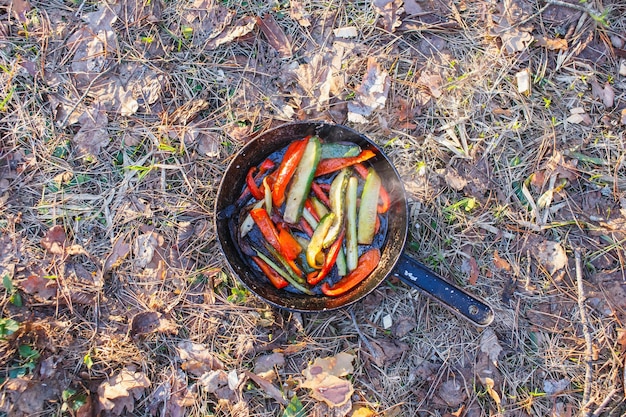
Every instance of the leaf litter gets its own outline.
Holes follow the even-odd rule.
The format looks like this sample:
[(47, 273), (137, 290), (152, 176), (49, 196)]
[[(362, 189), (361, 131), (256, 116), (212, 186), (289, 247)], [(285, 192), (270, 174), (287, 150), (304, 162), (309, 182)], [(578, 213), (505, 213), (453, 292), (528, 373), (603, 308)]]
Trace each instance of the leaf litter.
[[(288, 399), (321, 415), (413, 414), (426, 408), (442, 415), (487, 414), (525, 409), (528, 415), (545, 415), (579, 401), (580, 361), (563, 368), (557, 352), (579, 355), (582, 337), (568, 269), (573, 232), (583, 233), (591, 270), (584, 273), (595, 287), (587, 301), (607, 330), (594, 344), (597, 359), (614, 375), (622, 366), (605, 354), (624, 340), (616, 326), (623, 321), (623, 278), (620, 274), (623, 219), (618, 204), (623, 187), (619, 124), (623, 122), (623, 74), (618, 63), (623, 44), (615, 25), (608, 28), (617, 59), (585, 60), (602, 49), (602, 33), (584, 13), (564, 5), (528, 10), (525, 3), (512, 0), (494, 3), (378, 1), (367, 4), (332, 2), (328, 7), (296, 0), (277, 6), (258, 6), (198, 0), (180, 3), (75, 4), (61, 10), (54, 4), (16, 2), (0, 11), (3, 140), (0, 146), (0, 274), (6, 278), (0, 349), (26, 376), (3, 386), (4, 399), (27, 393), (20, 413), (57, 412), (65, 400), (60, 392), (69, 387), (88, 403), (66, 402), (80, 416), (110, 407), (111, 414), (149, 411), (174, 416), (209, 410), (217, 415), (258, 412), (280, 416)], [(209, 226), (220, 173), (234, 151), (256, 133), (281, 122), (311, 118), (351, 124), (379, 143), (391, 157), (407, 186), (412, 224), (409, 244), (418, 246), (421, 259), (482, 295), (499, 309), (493, 333), (463, 325), (392, 280), (372, 293), (376, 300), (355, 304), (360, 330), (338, 312), (303, 318), (297, 330), (288, 314), (267, 314), (268, 308), (241, 290), (225, 268)], [(303, 371), (330, 352), (355, 352), (348, 375), (308, 380)], [(476, 198), (481, 204), (450, 221), (442, 209), (465, 198)], [(613, 388), (610, 378), (597, 378), (591, 384), (597, 406)], [(501, 277), (512, 280), (511, 304), (500, 304)], [(19, 357), (19, 344), (40, 351), (40, 360)], [(534, 214), (515, 191), (524, 187), (536, 206)], [(517, 88), (515, 74), (528, 67), (527, 88)], [(41, 391), (39, 378), (57, 378), (48, 394)], [(480, 397), (464, 387), (477, 381), (488, 395)], [(9, 292), (22, 294), (23, 307), (10, 303)], [(64, 368), (77, 370), (68, 384), (61, 376)], [(329, 396), (319, 390), (325, 383), (334, 388)], [(142, 372), (124, 367), (136, 360)], [(38, 331), (25, 317), (38, 317)], [(546, 397), (523, 396), (543, 390)], [(525, 352), (528, 362), (510, 352)]]

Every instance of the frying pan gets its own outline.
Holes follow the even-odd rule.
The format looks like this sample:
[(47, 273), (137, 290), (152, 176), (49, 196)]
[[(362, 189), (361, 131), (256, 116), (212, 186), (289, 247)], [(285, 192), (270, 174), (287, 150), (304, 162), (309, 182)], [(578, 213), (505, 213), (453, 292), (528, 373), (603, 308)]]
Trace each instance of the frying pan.
[[(219, 244), (230, 268), (248, 290), (268, 303), (277, 307), (293, 311), (308, 312), (326, 311), (345, 307), (362, 299), (376, 288), (388, 277), (393, 275), (437, 301), (454, 313), (479, 326), (488, 326), (495, 316), (490, 306), (449, 282), (404, 252), (409, 222), (406, 196), (402, 182), (394, 166), (379, 147), (362, 134), (345, 126), (323, 122), (301, 122), (286, 124), (267, 131), (254, 138), (237, 153), (227, 168), (220, 184), (215, 206), (215, 223)], [(381, 249), (381, 259), (375, 270), (357, 287), (338, 297), (314, 296), (277, 290), (258, 272), (250, 267), (246, 256), (238, 246), (236, 236), (238, 232), (237, 221), (239, 208), (236, 204), (244, 186), (246, 174), (251, 167), (257, 166), (270, 154), (285, 147), (294, 140), (300, 139), (309, 135), (317, 135), (327, 142), (353, 142), (365, 149), (372, 149), (377, 155), (368, 161), (379, 174), (390, 197), (391, 203), (387, 216), (388, 220), (387, 235)]]

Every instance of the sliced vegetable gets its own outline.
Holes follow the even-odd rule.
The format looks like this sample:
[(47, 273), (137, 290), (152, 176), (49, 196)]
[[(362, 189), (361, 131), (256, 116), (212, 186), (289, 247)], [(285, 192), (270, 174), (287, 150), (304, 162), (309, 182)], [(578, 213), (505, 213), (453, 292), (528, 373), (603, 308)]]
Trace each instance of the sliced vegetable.
[(338, 158), (325, 159), (320, 162), (315, 172), (315, 177), (331, 173), (339, 170), (353, 165), (357, 163), (363, 162), (375, 156), (375, 153), (371, 150), (367, 149), (362, 151), (359, 155), (354, 157)]
[(343, 294), (354, 288), (366, 278), (370, 274), (374, 271), (380, 260), (380, 252), (377, 248), (372, 248), (361, 255), (359, 259), (357, 267), (331, 287), (327, 282), (321, 285), (321, 289), (322, 293), (328, 296), (335, 297)]
[(264, 198), (264, 193), (260, 190), (255, 181), (254, 174), (257, 170), (257, 167), (252, 167), (248, 172), (246, 179), (246, 183), (250, 192), (255, 199), (259, 200)]
[(314, 273), (307, 275), (307, 283), (312, 286), (315, 286), (325, 278), (333, 268), (335, 266), (337, 258), (342, 249), (342, 248), (344, 234), (343, 230), (338, 237), (333, 243), (329, 249), (324, 261), (322, 268), (315, 275)]
[(318, 213), (317, 209), (316, 208), (313, 204), (312, 202), (312, 198), (308, 198), (305, 202), (305, 207), (303, 211), (303, 215), (305, 211), (309, 211), (311, 215), (315, 220), (318, 223), (321, 218), (321, 217)]
[(322, 185), (314, 181), (311, 186), (311, 188), (316, 197), (328, 207), (330, 207), (330, 202), (329, 198), (326, 193), (327, 192), (323, 190)]
[(337, 271), (339, 276), (343, 277), (344, 276), (348, 273), (346, 262), (346, 255), (345, 255), (343, 247), (342, 247), (339, 252), (336, 261)]
[(327, 214), (329, 212), (328, 208), (325, 204), (321, 202), (321, 200), (314, 196), (310, 198), (312, 206), (316, 209), (315, 210), (320, 218)]
[[(390, 203), (390, 198), (385, 188), (381, 183), (380, 194), (380, 202), (377, 209), (378, 213), (385, 213), (389, 209)], [(364, 179), (366, 179), (368, 174), (368, 169), (362, 163), (356, 163), (353, 167), (356, 172)]]
[(281, 289), (289, 285), (288, 281), (281, 276), (273, 269), (267, 263), (257, 256), (252, 257), (252, 259), (259, 267), (269, 280), (277, 289)]
[(323, 143), (321, 150), (321, 159), (323, 159), (349, 157), (357, 156), (362, 151), (359, 145), (349, 142), (345, 143), (339, 142), (334, 142), (332, 143)]
[(287, 149), (280, 165), (276, 172), (274, 186), (272, 192), (273, 205), (278, 206), (282, 205), (285, 199), (285, 191), (288, 184), (295, 172), (303, 155), (309, 138), (306, 138), (292, 143)]
[(250, 210), (250, 214), (254, 222), (260, 230), (263, 236), (270, 245), (278, 251), (280, 252), (281, 248), (277, 229), (268, 214), (265, 208), (261, 207)]
[(362, 192), (360, 205), (358, 213), (357, 232), (357, 237), (358, 243), (368, 245), (372, 243), (376, 230), (377, 207), (379, 194), (381, 186), (381, 179), (373, 168), (370, 168)]
[(296, 169), (287, 195), (283, 217), (287, 223), (295, 224), (299, 221), (305, 201), (308, 196), (316, 169), (320, 160), (321, 148), (320, 139), (316, 136), (312, 136), (308, 141), (304, 150), (304, 154), (301, 159)]
[(299, 243), (293, 236), (289, 230), (289, 229), (282, 225), (278, 225), (278, 236), (280, 244), (282, 254), (290, 261), (295, 260), (302, 251), (302, 247)]
[(319, 222), (307, 207), (305, 207), (302, 212), (302, 219), (304, 219), (312, 228), (316, 228), (319, 223)]
[(302, 284), (305, 282), (304, 276), (301, 269), (299, 267), (295, 262), (295, 261), (287, 259), (284, 255), (280, 253), (266, 242), (264, 242), (264, 246), (266, 250), (270, 253), (272, 257), (276, 260), (285, 268), (287, 272), (293, 280)]
[[(255, 223), (251, 216), (249, 212), (248, 212), (240, 226), (240, 236), (243, 237), (248, 233), (251, 231), (254, 226)], [(258, 200), (252, 207), (252, 209), (257, 209), (263, 207), (264, 203), (264, 200)]]
[(295, 288), (305, 294), (309, 295), (313, 295), (312, 291), (297, 281), (293, 279), (291, 275), (278, 266), (274, 261), (259, 250), (255, 248), (253, 248), (259, 258), (260, 258), (270, 266), (282, 277), (286, 280)]
[(269, 183), (268, 176), (265, 176), (262, 183), (263, 185), (263, 192), (264, 194), (265, 208), (269, 215), (270, 214), (272, 213), (273, 205), (272, 197), (271, 192), (271, 187)]
[(335, 215), (331, 212), (322, 218), (319, 223), (312, 236), (306, 251), (307, 255), (307, 261), (310, 266), (316, 269), (321, 269), (324, 262), (324, 254), (322, 250), (323, 246), (323, 242), (331, 226), (335, 219)]
[(358, 261), (357, 219), (357, 197), (358, 179), (353, 176), (349, 179), (346, 191), (346, 267), (350, 272), (356, 268)]
[(330, 247), (337, 238), (341, 229), (343, 228), (345, 209), (345, 192), (348, 180), (350, 175), (347, 169), (342, 169), (332, 182), (329, 195), (332, 213), (335, 213), (335, 219), (323, 241), (323, 247), (326, 248)]

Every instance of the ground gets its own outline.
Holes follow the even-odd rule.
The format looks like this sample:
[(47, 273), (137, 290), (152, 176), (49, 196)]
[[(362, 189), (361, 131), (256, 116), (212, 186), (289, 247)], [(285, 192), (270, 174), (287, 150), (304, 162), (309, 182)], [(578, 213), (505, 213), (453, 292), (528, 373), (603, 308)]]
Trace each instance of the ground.
[[(626, 226), (626, 5), (619, 0), (533, 2), (524, 0), (216, 1), (131, 0), (115, 2), (13, 0), (0, 3), (0, 327), (1, 376), (0, 413), (8, 415), (335, 416), (528, 416), (621, 415), (625, 412)], [(367, 298), (347, 308), (318, 314), (293, 313), (268, 306), (240, 285), (221, 254), (214, 229), (214, 205), (221, 177), (233, 155), (255, 136), (279, 124), (305, 120), (321, 120), (348, 125), (380, 145), (394, 163), (405, 185), (410, 210), (408, 253), (492, 306), (496, 317), (488, 327), (477, 327), (391, 277)], [(323, 369), (335, 389), (311, 377), (313, 368)], [(324, 401), (327, 389), (344, 396)]]

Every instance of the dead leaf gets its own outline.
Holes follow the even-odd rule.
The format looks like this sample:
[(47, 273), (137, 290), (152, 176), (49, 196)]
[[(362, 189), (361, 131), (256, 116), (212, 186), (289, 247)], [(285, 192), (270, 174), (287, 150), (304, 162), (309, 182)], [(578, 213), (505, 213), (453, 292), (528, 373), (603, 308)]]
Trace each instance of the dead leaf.
[(356, 37), (358, 36), (358, 32), (356, 27), (354, 26), (346, 26), (348, 27), (344, 27), (333, 29), (333, 31), (334, 35), (339, 38), (351, 38)]
[(194, 343), (189, 341), (185, 341), (178, 344), (176, 348), (180, 359), (183, 362), (181, 366), (182, 369), (196, 376), (200, 376), (213, 370), (220, 370), (224, 369), (224, 364), (211, 352), (202, 344)]
[(378, 414), (376, 412), (367, 407), (361, 406), (355, 407), (350, 417), (374, 417)]
[(540, 265), (547, 270), (548, 273), (552, 275), (557, 271), (565, 267), (569, 261), (566, 253), (560, 243), (546, 240), (536, 244), (532, 244), (530, 247), (530, 251)]
[(493, 257), (494, 261), (494, 266), (498, 269), (500, 269), (508, 272), (511, 268), (510, 264), (504, 259), (500, 257), (500, 256), (497, 250), (494, 253)]
[(345, 405), (350, 399), (354, 391), (354, 389), (351, 382), (333, 375), (324, 372), (320, 374), (317, 374), (309, 379), (308, 378), (299, 386), (310, 389), (310, 396), (316, 400), (325, 402), (329, 407), (339, 407)]
[(603, 103), (606, 108), (612, 108), (614, 105), (615, 94), (614, 90), (612, 86), (609, 82), (606, 82), (603, 89)]
[(281, 58), (286, 58), (291, 57), (293, 53), (291, 41), (290, 40), (276, 21), (273, 16), (274, 15), (268, 13), (261, 18), (257, 16), (257, 24), (267, 39), (272, 48), (276, 50)]
[(487, 391), (494, 401), (498, 406), (501, 404), (501, 397), (499, 393), (494, 389), (495, 383), (493, 379), (489, 377), (486, 377), (485, 380), (484, 384), (487, 390)]
[(571, 383), (569, 379), (554, 380), (550, 379), (545, 379), (543, 385), (543, 389), (546, 394), (552, 396), (558, 395), (558, 394), (562, 393), (568, 389)]
[(511, 14), (506, 12), (502, 15), (493, 16), (493, 21), (496, 25), (489, 28), (489, 34), (494, 37), (498, 37), (502, 40), (502, 45), (508, 55), (523, 51), (534, 39), (530, 32), (533, 28), (519, 27), (514, 23), (511, 23), (508, 18)]
[(354, 372), (352, 362), (355, 358), (355, 356), (344, 352), (341, 352), (335, 356), (323, 358), (316, 358), (314, 362), (305, 369), (303, 373), (307, 379), (312, 378), (320, 374), (325, 373), (339, 377), (348, 375)]
[(393, 335), (398, 338), (402, 338), (417, 327), (417, 324), (415, 318), (411, 316), (400, 316), (395, 322), (392, 331)]
[[(206, 392), (213, 394), (220, 400), (225, 400), (230, 403), (235, 403), (237, 400), (237, 393), (231, 387), (232, 383), (229, 378), (230, 373), (226, 373), (224, 370), (220, 369), (207, 372), (198, 378), (198, 383), (203, 387)], [(235, 371), (235, 378), (237, 378), (237, 382), (239, 382), (237, 377)]]
[(301, 26), (306, 27), (312, 26), (308, 16), (309, 16), (305, 8), (304, 2), (297, 0), (290, 0), (289, 4), (290, 6), (289, 12), (292, 19), (298, 22)]
[(374, 0), (373, 4), (376, 11), (382, 18), (383, 23), (383, 27), (386, 31), (391, 32), (395, 31), (396, 28), (401, 25), (400, 15), (404, 12), (403, 4), (403, 0)]
[(167, 333), (174, 334), (177, 332), (178, 328), (174, 322), (164, 317), (162, 313), (156, 312), (141, 312), (132, 317), (130, 328), (131, 327), (130, 333), (132, 337), (152, 333)]
[(437, 391), (437, 395), (450, 407), (457, 407), (461, 405), (467, 399), (467, 394), (463, 386), (457, 379), (454, 378), (443, 382), (439, 387)]
[(538, 35), (534, 35), (535, 40), (536, 40), (538, 45), (544, 47), (549, 50), (555, 50), (566, 51), (568, 48), (568, 43), (567, 39), (561, 38), (553, 38), (545, 37), (540, 34)]
[(106, 258), (103, 267), (103, 273), (106, 273), (110, 271), (115, 268), (117, 268), (130, 252), (130, 245), (125, 240), (125, 236), (121, 235), (116, 238), (114, 243), (110, 254)]
[(368, 58), (367, 70), (360, 85), (356, 89), (356, 98), (348, 103), (348, 119), (353, 122), (364, 123), (368, 123), (368, 118), (372, 112), (385, 106), (390, 85), (390, 80), (387, 72), (382, 69), (374, 57)]
[(487, 355), (487, 356), (492, 363), (497, 366), (498, 362), (498, 358), (502, 350), (502, 348), (498, 340), (496, 333), (492, 329), (488, 328), (483, 331), (480, 342), (480, 351)]
[(518, 92), (521, 94), (529, 95), (531, 92), (531, 85), (532, 87), (531, 78), (531, 74), (530, 69), (527, 68), (517, 73), (516, 72), (516, 76)]
[(35, 295), (44, 300), (48, 300), (56, 296), (58, 285), (57, 281), (53, 279), (49, 279), (36, 275), (31, 275), (18, 283), (20, 287), (26, 294)]
[(159, 235), (153, 232), (147, 232), (137, 237), (134, 243), (133, 250), (134, 262), (137, 267), (141, 269), (146, 268), (152, 261), (155, 255), (157, 247), (160, 246)]
[(270, 354), (258, 357), (255, 361), (254, 368), (254, 373), (264, 378), (269, 379), (266, 374), (269, 373), (273, 374), (275, 368), (279, 367), (283, 367), (285, 363), (285, 358), (283, 354), (279, 352), (275, 352)]
[(215, 49), (221, 45), (231, 42), (250, 33), (254, 28), (256, 24), (256, 19), (251, 16), (243, 16), (234, 23), (223, 30), (219, 35), (212, 39), (210, 39), (206, 42), (205, 47), (210, 50)]
[(620, 122), (622, 125), (626, 125), (626, 108), (624, 108), (623, 110), (622, 108)]
[(272, 398), (277, 402), (285, 406), (289, 403), (284, 397), (280, 389), (275, 386), (272, 382), (249, 371), (244, 371), (244, 375), (251, 379), (263, 390), (265, 394)]
[(139, 399), (143, 394), (146, 388), (150, 387), (151, 382), (143, 372), (136, 372), (132, 369), (124, 368), (115, 376), (108, 380), (102, 382), (98, 388), (98, 400), (100, 409), (108, 411), (114, 415), (122, 415), (126, 409), (126, 413), (132, 413), (135, 405), (135, 400)]
[(480, 271), (477, 263), (474, 257), (471, 256), (467, 258), (464, 258), (461, 267), (462, 272), (468, 276), (468, 283), (472, 285), (476, 284), (479, 277)]
[(405, 0), (404, 3), (404, 8), (407, 15), (416, 15), (421, 13), (424, 11), (422, 6), (415, 0)]
[(567, 122), (575, 124), (583, 124), (589, 126), (592, 122), (590, 117), (583, 108), (573, 108), (569, 110), (571, 114), (566, 120)]
[(27, 14), (32, 8), (30, 2), (27, 0), (13, 0), (10, 2), (13, 13), (18, 21), (22, 24), (28, 25), (29, 21), (27, 15)]
[(398, 360), (405, 352), (409, 350), (409, 345), (403, 342), (384, 338), (380, 338), (372, 341), (373, 352), (372, 353), (374, 361), (377, 365), (381, 366), (388, 363), (392, 363)]
[(72, 139), (72, 143), (76, 146), (77, 153), (81, 156), (86, 156), (97, 157), (102, 147), (107, 145), (110, 141), (110, 137), (107, 130), (108, 122), (107, 113), (96, 104), (89, 108), (78, 118), (78, 122), (81, 126), (79, 130)]
[(450, 167), (445, 170), (444, 178), (448, 186), (457, 191), (461, 191), (467, 185), (468, 181), (457, 172), (454, 168)]
[(67, 236), (62, 226), (56, 225), (49, 229), (41, 240), (41, 244), (44, 249), (49, 253), (54, 254), (61, 255), (65, 253), (65, 249), (67, 242)]

